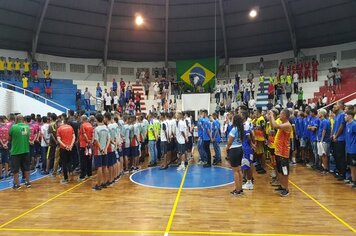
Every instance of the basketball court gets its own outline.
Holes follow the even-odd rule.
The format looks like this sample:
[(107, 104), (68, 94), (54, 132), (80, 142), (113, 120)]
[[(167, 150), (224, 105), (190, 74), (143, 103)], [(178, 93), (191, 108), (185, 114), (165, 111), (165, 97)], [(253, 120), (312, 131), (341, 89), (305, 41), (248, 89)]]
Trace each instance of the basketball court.
[[(311, 170), (301, 166), (291, 168), (292, 172), (290, 182), (291, 196), (282, 199), (269, 184), (270, 179), (269, 175), (255, 175), (255, 190), (245, 191), (243, 197), (233, 197), (229, 193), (233, 187), (233, 175), (225, 161), (221, 167), (205, 168), (191, 163), (185, 172), (177, 172), (174, 166), (165, 171), (157, 168), (144, 169), (130, 176), (126, 175), (114, 186), (99, 192), (92, 191), (92, 178), (80, 183), (74, 180), (69, 185), (59, 185), (59, 178), (46, 177), (35, 180), (31, 189), (22, 188), (18, 191), (7, 189), (0, 191), (0, 207), (1, 211), (0, 226), (0, 235), (127, 235), (289, 235), (354, 235), (356, 231), (356, 219), (354, 197), (352, 189), (337, 181), (331, 176), (322, 176)], [(40, 177), (33, 173), (32, 178)], [(318, 183), (312, 180), (318, 178)]]

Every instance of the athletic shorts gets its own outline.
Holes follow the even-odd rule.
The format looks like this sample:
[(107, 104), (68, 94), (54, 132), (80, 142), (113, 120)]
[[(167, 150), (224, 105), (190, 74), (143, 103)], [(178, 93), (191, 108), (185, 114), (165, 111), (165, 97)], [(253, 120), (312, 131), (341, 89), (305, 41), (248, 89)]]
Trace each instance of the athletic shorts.
[(7, 75), (12, 75), (12, 71), (8, 70), (6, 71), (7, 73)]
[(115, 152), (109, 152), (107, 155), (107, 165), (108, 167), (113, 166), (114, 162), (115, 162), (116, 158)]
[(120, 159), (120, 157), (123, 157), (123, 151), (121, 151), (123, 150), (119, 151), (119, 148), (117, 151), (118, 155), (118, 159)]
[(347, 162), (349, 166), (356, 167), (356, 154), (353, 154), (347, 153)]
[(178, 142), (177, 147), (177, 152), (180, 154), (184, 154), (186, 151), (186, 145), (184, 144), (179, 144)]
[(289, 158), (285, 158), (280, 156), (276, 156), (276, 164), (278, 173), (283, 174), (281, 175), (288, 176), (289, 174)]
[(124, 148), (123, 151), (123, 155), (126, 157), (131, 157), (131, 150), (129, 146), (128, 148)]
[(15, 75), (20, 75), (21, 74), (19, 70), (15, 70)]
[[(9, 150), (7, 149), (0, 149), (0, 160), (3, 165), (6, 163), (9, 163)], [(1, 172), (3, 170), (0, 170), (0, 174)]]
[(186, 147), (187, 150), (192, 150), (193, 144), (193, 138), (191, 135), (189, 138), (188, 136), (188, 141)]
[(256, 141), (256, 151), (255, 149), (256, 154), (263, 154), (264, 152), (264, 141)]
[(319, 156), (325, 155), (329, 156), (330, 147), (330, 143), (322, 142), (317, 142), (317, 152)]
[(228, 155), (230, 162), (231, 167), (236, 167), (241, 166), (241, 163), (243, 155), (243, 148), (241, 147), (235, 147), (237, 148), (233, 148), (229, 149), (228, 154)]
[(161, 141), (160, 145), (161, 151), (161, 152), (163, 155), (167, 154), (168, 150), (168, 142), (166, 141)]
[(30, 169), (31, 157), (30, 159), (29, 153), (25, 153), (23, 154), (15, 155), (11, 156), (11, 161), (12, 165), (11, 167), (14, 174), (18, 174), (20, 167), (22, 171), (29, 171)]
[(131, 153), (130, 152), (131, 156), (129, 157), (138, 157), (139, 155), (139, 146), (132, 146), (134, 147), (130, 147), (130, 151)]

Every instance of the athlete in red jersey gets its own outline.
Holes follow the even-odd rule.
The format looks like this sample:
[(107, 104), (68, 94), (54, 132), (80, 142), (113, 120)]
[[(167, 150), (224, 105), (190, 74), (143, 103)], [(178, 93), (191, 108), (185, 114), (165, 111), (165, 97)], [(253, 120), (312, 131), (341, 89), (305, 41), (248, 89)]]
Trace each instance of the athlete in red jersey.
[(279, 69), (279, 73), (278, 77), (279, 79), (281, 75), (284, 74), (284, 66), (283, 62), (280, 62)]
[(312, 60), (311, 66), (312, 64), (312, 77), (313, 81), (317, 81), (318, 75), (318, 69), (319, 63), (314, 57)]
[(296, 63), (291, 62), (291, 71), (292, 73), (290, 74), (294, 74), (296, 71)]
[(300, 60), (297, 65), (297, 68), (296, 69), (299, 76), (299, 79), (302, 80), (303, 80), (303, 64), (302, 60)]
[(304, 77), (306, 81), (309, 77), (309, 82), (311, 82), (310, 65), (311, 67), (310, 61), (305, 61), (304, 64)]

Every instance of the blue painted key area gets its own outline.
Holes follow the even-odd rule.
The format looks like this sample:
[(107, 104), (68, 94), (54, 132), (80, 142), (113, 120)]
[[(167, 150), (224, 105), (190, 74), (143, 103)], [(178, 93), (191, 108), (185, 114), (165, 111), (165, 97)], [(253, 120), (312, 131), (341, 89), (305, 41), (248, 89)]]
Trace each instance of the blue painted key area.
[[(233, 174), (232, 170), (227, 168), (216, 166), (209, 168), (204, 168), (203, 166), (195, 165), (189, 166), (183, 188), (184, 189), (193, 189), (212, 188), (224, 186), (233, 183)], [(172, 189), (178, 189), (182, 180), (184, 173), (183, 171), (177, 171), (175, 167), (171, 167), (165, 170), (160, 170), (158, 166), (153, 168), (145, 169), (135, 173), (130, 176), (130, 180), (135, 183), (142, 186), (157, 188)]]

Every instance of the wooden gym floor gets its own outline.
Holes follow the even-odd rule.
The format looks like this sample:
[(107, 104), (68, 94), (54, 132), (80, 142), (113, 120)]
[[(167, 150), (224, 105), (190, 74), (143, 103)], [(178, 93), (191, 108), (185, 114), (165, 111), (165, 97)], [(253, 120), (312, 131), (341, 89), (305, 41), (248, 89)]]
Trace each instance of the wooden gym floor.
[[(31, 189), (22, 189), (18, 191), (8, 190), (0, 191), (0, 235), (159, 235), (246, 235), (250, 236), (259, 235), (356, 235), (356, 191), (342, 183), (337, 181), (331, 176), (321, 176), (316, 172), (301, 166), (291, 167), (290, 186), (290, 196), (282, 198), (274, 192), (274, 188), (269, 183), (269, 174), (261, 175), (255, 174), (255, 189), (251, 191), (246, 191), (242, 197), (234, 197), (229, 194), (233, 187), (232, 185), (216, 188), (191, 190), (183, 189), (157, 189), (140, 186), (131, 182), (128, 176), (123, 177), (118, 183), (108, 189), (96, 192), (91, 190), (92, 180), (88, 180), (81, 183), (74, 181), (67, 185), (59, 185), (59, 179), (48, 177), (34, 182)], [(223, 166), (229, 166), (224, 161)], [(183, 175), (182, 182), (186, 181)]]

